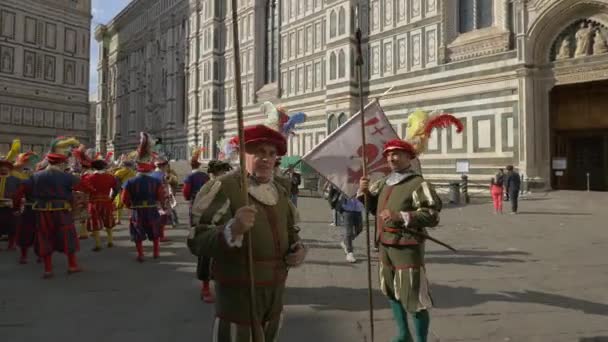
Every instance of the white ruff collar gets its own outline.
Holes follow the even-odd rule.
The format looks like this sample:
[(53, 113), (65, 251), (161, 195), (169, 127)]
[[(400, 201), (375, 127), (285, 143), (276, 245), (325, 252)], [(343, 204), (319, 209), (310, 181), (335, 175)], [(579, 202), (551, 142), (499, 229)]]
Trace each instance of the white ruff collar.
[(253, 179), (253, 177), (249, 177), (248, 192), (251, 196), (265, 205), (272, 206), (276, 205), (278, 203), (279, 195), (278, 190), (273, 180), (267, 183), (260, 184)]
[(404, 172), (401, 173), (397, 172), (393, 172), (387, 177), (386, 182), (387, 185), (392, 186), (396, 185), (400, 183), (406, 179), (419, 174), (411, 169), (409, 169)]

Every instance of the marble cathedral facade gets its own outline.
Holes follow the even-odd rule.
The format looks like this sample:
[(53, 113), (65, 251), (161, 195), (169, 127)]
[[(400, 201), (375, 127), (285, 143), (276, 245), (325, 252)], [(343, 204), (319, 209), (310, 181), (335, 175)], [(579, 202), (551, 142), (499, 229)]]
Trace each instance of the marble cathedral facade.
[[(310, 118), (289, 141), (289, 155), (303, 155), (358, 110), (354, 31), (361, 12), (365, 39), (364, 91), (367, 101), (394, 87), (380, 102), (398, 134), (405, 135), (407, 115), (417, 108), (453, 112), (467, 127), (462, 135), (448, 129), (434, 134), (422, 162), (427, 177), (437, 179), (458, 177), (455, 166), (458, 160), (470, 161), (470, 178), (486, 182), (496, 169), (512, 163), (535, 186), (580, 189), (587, 173), (593, 188), (608, 190), (608, 116), (603, 114), (608, 76), (608, 1), (530, 0), (282, 0), (238, 0), (244, 109), (247, 124), (264, 121), (258, 107), (265, 100), (281, 103), (292, 111), (305, 111)], [(186, 157), (191, 146), (206, 146), (206, 159), (216, 155), (215, 141), (235, 133), (236, 123), (232, 42), (230, 1), (198, 0), (136, 0), (109, 25), (97, 29), (97, 37), (105, 49), (99, 66), (101, 103), (98, 109), (98, 143), (120, 151), (132, 149), (138, 130), (147, 129), (162, 136), (165, 143), (173, 148), (176, 158)]]
[(11, 141), (17, 137), (22, 138), (22, 151), (31, 150), (45, 153), (51, 140), (58, 135), (75, 136), (84, 143), (94, 143), (89, 125), (90, 106), (88, 93), (91, 10), (90, 0), (1, 0), (0, 5), (0, 154), (4, 154), (8, 151)]

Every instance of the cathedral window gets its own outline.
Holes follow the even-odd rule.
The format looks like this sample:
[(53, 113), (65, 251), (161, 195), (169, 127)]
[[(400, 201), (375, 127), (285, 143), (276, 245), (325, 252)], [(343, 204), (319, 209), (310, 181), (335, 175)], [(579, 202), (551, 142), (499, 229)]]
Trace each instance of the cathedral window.
[(345, 11), (343, 7), (341, 7), (339, 11), (338, 20), (338, 34), (340, 35), (344, 35), (345, 33)]
[(330, 16), (330, 38), (334, 38), (336, 36), (337, 30), (336, 25), (338, 24), (336, 23), (337, 19), (336, 12), (332, 10)]
[(459, 0), (458, 4), (459, 18), (459, 32), (464, 33), (492, 26), (494, 21), (494, 17), (493, 10), (494, 12), (493, 0)]
[(332, 80), (336, 79), (336, 56), (334, 52), (332, 52), (330, 56), (330, 80)]
[(268, 0), (266, 7), (266, 27), (265, 58), (266, 62), (265, 79), (265, 84), (276, 82), (277, 80), (278, 67), (279, 63), (278, 57), (279, 37), (279, 32), (278, 28), (279, 24), (279, 18), (276, 0)]
[(340, 50), (338, 56), (338, 76), (339, 78), (343, 78), (346, 76), (345, 73), (345, 54), (343, 50)]

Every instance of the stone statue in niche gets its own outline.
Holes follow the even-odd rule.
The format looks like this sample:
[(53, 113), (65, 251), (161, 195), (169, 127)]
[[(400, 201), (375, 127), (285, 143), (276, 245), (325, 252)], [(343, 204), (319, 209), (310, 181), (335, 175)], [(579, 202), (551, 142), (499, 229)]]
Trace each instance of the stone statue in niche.
[(50, 59), (46, 59), (45, 74), (45, 79), (50, 80), (54, 80), (55, 64), (54, 66), (53, 60), (49, 58)]
[(32, 55), (28, 54), (26, 58), (24, 74), (27, 76), (29, 76), (33, 77), (34, 75), (34, 58)]
[(590, 27), (588, 27), (587, 23), (583, 22), (580, 26), (579, 30), (577, 31), (575, 36), (576, 40), (576, 44), (575, 57), (587, 56), (589, 54), (589, 50), (592, 32)]
[(596, 27), (594, 37), (593, 54), (596, 55), (608, 53), (608, 48), (606, 40), (603, 35), (599, 27)]
[(562, 41), (557, 56), (556, 54), (556, 59), (559, 60), (569, 59), (571, 56), (570, 38), (568, 36), (564, 37)]
[(13, 67), (12, 64), (12, 54), (8, 50), (4, 52), (2, 56), (2, 71), (8, 72), (12, 72)]
[(73, 65), (71, 64), (67, 64), (66, 67), (66, 79), (68, 83), (74, 83), (74, 76)]

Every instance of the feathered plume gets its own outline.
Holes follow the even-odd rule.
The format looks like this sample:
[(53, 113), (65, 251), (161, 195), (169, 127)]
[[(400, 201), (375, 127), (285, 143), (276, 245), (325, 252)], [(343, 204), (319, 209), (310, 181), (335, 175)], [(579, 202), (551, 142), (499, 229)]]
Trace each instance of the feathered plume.
[(19, 154), (21, 149), (21, 143), (19, 139), (13, 139), (11, 147), (6, 157), (7, 161), (14, 162)]
[(151, 140), (149, 134), (141, 131), (140, 136), (140, 142), (137, 148), (137, 156), (138, 160), (151, 159), (151, 151), (152, 153), (151, 146)]
[(110, 151), (111, 152), (107, 152), (105, 158), (103, 159), (107, 162), (105, 163), (110, 163), (112, 161), (114, 153)]
[(238, 136), (235, 136), (231, 138), (224, 138), (218, 141), (217, 145), (220, 151), (219, 159), (226, 160), (231, 160), (236, 158), (238, 150)]
[(39, 163), (41, 158), (35, 152), (29, 151), (28, 152), (19, 154), (16, 159), (15, 164), (15, 165), (33, 170), (35, 169), (37, 163)]
[(281, 131), (286, 137), (293, 133), (294, 130), (296, 125), (300, 124), (305, 122), (307, 117), (305, 113), (301, 112), (298, 112), (291, 115), (290, 115), (288, 120), (283, 126)]
[(267, 118), (264, 124), (269, 127), (279, 132), (281, 132), (284, 124), (289, 120), (289, 116), (285, 113), (285, 109), (282, 107), (275, 107), (271, 102), (265, 101), (261, 108), (262, 112), (265, 116), (266, 114)]
[(63, 137), (59, 137), (52, 140), (50, 146), (50, 153), (56, 153), (60, 154), (69, 155), (71, 149), (79, 146), (80, 142), (76, 139), (72, 137), (70, 138)]
[(204, 150), (204, 148), (202, 147), (195, 147), (193, 150), (191, 159), (191, 163), (200, 162), (200, 158), (201, 154)]
[(91, 160), (87, 155), (87, 151), (85, 145), (80, 144), (80, 146), (72, 151), (73, 158), (82, 166), (87, 167), (87, 168), (91, 166)]
[(426, 136), (430, 136), (433, 129), (438, 128), (446, 128), (452, 125), (456, 126), (456, 132), (459, 133), (463, 132), (464, 127), (463, 123), (457, 118), (450, 114), (444, 113), (433, 117), (426, 123), (424, 132)]

